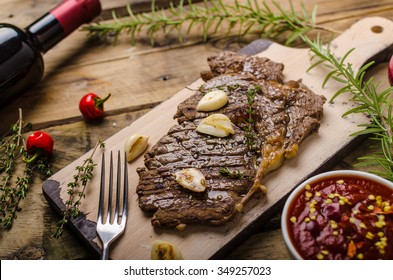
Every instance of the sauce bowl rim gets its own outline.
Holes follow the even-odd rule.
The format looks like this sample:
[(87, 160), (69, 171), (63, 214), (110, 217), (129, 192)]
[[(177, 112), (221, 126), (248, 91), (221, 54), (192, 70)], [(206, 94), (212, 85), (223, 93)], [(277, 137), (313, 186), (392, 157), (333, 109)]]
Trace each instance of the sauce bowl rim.
[(294, 189), (290, 194), (285, 203), (282, 211), (281, 220), (281, 229), (284, 242), (292, 257), (297, 260), (303, 260), (303, 259), (292, 242), (289, 234), (289, 230), (287, 226), (288, 215), (288, 211), (290, 206), (292, 202), (297, 196), (300, 192), (304, 190), (305, 185), (310, 184), (325, 178), (340, 176), (355, 176), (374, 181), (389, 188), (393, 191), (393, 182), (374, 174), (368, 172), (355, 170), (334, 170), (320, 173), (309, 178), (302, 182), (297, 186)]

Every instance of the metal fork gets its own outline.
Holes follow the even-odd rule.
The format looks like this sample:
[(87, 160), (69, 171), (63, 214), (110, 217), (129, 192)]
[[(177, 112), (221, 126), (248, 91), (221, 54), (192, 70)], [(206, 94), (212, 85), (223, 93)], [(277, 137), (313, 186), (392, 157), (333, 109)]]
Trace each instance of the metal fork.
[[(117, 239), (124, 232), (127, 218), (128, 198), (128, 181), (127, 162), (124, 155), (124, 165), (123, 169), (124, 174), (123, 187), (123, 206), (121, 214), (119, 216), (121, 185), (121, 166), (120, 151), (118, 151), (117, 160), (118, 158), (117, 171), (116, 196), (115, 213), (112, 215), (113, 177), (113, 161), (112, 150), (110, 156), (109, 185), (107, 205), (106, 210), (107, 208), (106, 220), (104, 221), (104, 216), (105, 203), (104, 199), (105, 195), (105, 156), (103, 153), (102, 157), (101, 178), (99, 204), (96, 230), (102, 242), (102, 250), (101, 259), (103, 260), (108, 259), (109, 253), (109, 247), (113, 241)], [(110, 218), (113, 216), (113, 219)]]

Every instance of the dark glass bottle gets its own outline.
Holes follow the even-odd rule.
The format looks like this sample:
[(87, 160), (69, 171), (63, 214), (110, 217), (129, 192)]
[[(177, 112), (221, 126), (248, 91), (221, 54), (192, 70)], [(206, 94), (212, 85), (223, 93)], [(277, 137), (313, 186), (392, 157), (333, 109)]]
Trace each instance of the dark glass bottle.
[(42, 55), (54, 46), (69, 34), (83, 24), (89, 22), (101, 13), (101, 5), (99, 0), (66, 0), (28, 26), (23, 30), (13, 25), (4, 23), (0, 23), (0, 107), (4, 107), (12, 100), (18, 96), (25, 90), (30, 88), (37, 84), (42, 79), (44, 72), (44, 64)]

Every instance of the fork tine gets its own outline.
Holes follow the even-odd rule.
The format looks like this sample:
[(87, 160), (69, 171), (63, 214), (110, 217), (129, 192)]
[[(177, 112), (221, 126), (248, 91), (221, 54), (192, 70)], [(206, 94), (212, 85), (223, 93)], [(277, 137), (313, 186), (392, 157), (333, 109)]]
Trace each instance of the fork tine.
[(103, 207), (104, 201), (105, 183), (105, 155), (103, 152), (102, 157), (101, 172), (100, 191), (99, 201), (98, 214), (98, 220), (101, 224), (103, 221)]
[(121, 166), (120, 151), (118, 151), (118, 155), (117, 156), (118, 160), (117, 165), (117, 175), (116, 194), (116, 202), (115, 209), (114, 222), (118, 223), (119, 217), (119, 213), (120, 195), (121, 175)]
[(124, 186), (123, 203), (122, 220), (122, 224), (123, 222), (126, 223), (128, 204), (128, 167), (126, 158), (126, 154), (124, 152)]
[(110, 160), (109, 177), (109, 185), (108, 202), (108, 206), (106, 222), (109, 223), (111, 218), (112, 212), (112, 206), (113, 188), (113, 157), (112, 152), (111, 150), (110, 156)]

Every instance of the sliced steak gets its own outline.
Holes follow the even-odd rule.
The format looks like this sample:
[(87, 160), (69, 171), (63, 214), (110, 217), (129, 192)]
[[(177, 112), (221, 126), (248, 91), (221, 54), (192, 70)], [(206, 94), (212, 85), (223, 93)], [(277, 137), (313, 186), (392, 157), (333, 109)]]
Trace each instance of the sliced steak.
[(288, 93), (287, 100), (288, 107), (287, 112), (289, 119), (287, 127), (287, 146), (302, 142), (305, 138), (313, 132), (317, 131), (320, 125), (320, 121), (323, 115), (323, 104), (327, 101), (324, 96), (317, 95), (300, 83), (294, 82), (296, 83), (291, 83), (291, 89)]
[[(295, 156), (300, 143), (311, 133), (318, 130), (323, 111), (324, 97), (315, 94), (298, 82), (281, 83), (283, 66), (267, 59), (252, 57), (239, 56), (232, 53), (225, 53), (209, 60), (212, 75), (205, 84), (191, 97), (180, 104), (174, 117), (178, 120), (178, 124), (171, 128), (169, 132), (145, 154), (145, 167), (137, 169), (140, 179), (137, 191), (139, 198), (139, 205), (142, 210), (153, 213), (152, 222), (154, 226), (181, 228), (189, 224), (202, 224), (221, 225), (227, 223), (257, 189), (265, 190), (262, 181), (266, 173), (281, 166), (284, 159)], [(229, 117), (234, 126), (235, 133), (225, 138), (219, 138), (198, 133), (195, 129), (204, 118), (215, 113), (220, 113)], [(200, 194), (184, 188), (177, 183), (173, 174), (177, 171), (192, 167), (198, 169), (204, 174), (206, 181), (206, 190)], [(198, 112), (195, 107), (206, 92), (217, 89), (225, 91), (229, 99), (228, 104), (213, 112)]]

